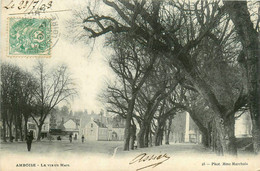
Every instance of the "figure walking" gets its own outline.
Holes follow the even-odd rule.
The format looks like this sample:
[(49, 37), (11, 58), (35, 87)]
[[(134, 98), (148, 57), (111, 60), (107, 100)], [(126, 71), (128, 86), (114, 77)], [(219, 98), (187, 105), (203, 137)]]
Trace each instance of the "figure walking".
[(82, 143), (84, 143), (84, 135), (82, 135), (81, 140), (82, 138)]
[(31, 131), (29, 132), (28, 133), (26, 138), (27, 148), (29, 152), (31, 150), (31, 146), (33, 138), (33, 132)]

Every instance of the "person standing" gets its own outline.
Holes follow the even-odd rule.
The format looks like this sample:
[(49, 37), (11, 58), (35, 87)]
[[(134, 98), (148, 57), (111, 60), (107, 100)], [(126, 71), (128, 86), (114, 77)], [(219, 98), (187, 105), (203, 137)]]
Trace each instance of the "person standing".
[(33, 138), (33, 132), (31, 131), (29, 132), (28, 133), (26, 139), (27, 146), (27, 150), (30, 151), (31, 150), (31, 146)]
[(84, 143), (84, 135), (82, 135), (81, 140), (82, 138), (82, 143)]
[(69, 137), (70, 143), (72, 142), (72, 135), (71, 133)]

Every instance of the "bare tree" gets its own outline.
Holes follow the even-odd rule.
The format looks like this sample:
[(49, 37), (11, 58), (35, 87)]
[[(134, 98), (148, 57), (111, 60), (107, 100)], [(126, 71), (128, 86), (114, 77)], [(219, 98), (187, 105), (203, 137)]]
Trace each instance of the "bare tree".
[(33, 106), (32, 100), (33, 92), (35, 89), (36, 85), (34, 81), (33, 77), (30, 73), (23, 70), (17, 66), (11, 64), (5, 63), (1, 65), (1, 78), (2, 82), (1, 87), (1, 111), (3, 122), (3, 137), (6, 142), (6, 126), (10, 127), (9, 128), (9, 135), (10, 141), (13, 134), (13, 126), (15, 131), (15, 140), (18, 141), (19, 137), (23, 141), (23, 129), (22, 124), (24, 119), (25, 129), (25, 135), (27, 132), (27, 123), (29, 116), (27, 111), (32, 110)]
[(157, 113), (159, 113), (156, 115), (155, 113), (154, 119), (156, 119), (156, 123), (157, 123), (155, 127), (154, 140), (155, 146), (163, 145), (162, 144), (163, 136), (165, 136), (165, 144), (169, 144), (169, 136), (171, 129), (170, 130), (171, 126), (172, 120), (178, 109), (174, 105), (174, 103), (172, 103), (168, 100), (169, 98), (169, 97), (163, 100)]
[[(23, 117), (24, 123), (24, 133), (25, 139), (28, 132), (27, 128), (27, 124), (29, 119), (33, 113), (34, 112), (36, 103), (35, 102), (35, 94), (34, 94), (37, 88), (37, 82), (36, 80), (31, 73), (24, 73), (23, 79), (21, 83), (22, 87), (20, 91), (20, 99), (21, 97), (20, 106), (20, 111)], [(23, 140), (22, 130), (21, 133), (20, 131), (22, 140)], [(22, 125), (19, 126), (22, 127)]]
[[(116, 55), (110, 62), (110, 66), (120, 79), (120, 83), (122, 84), (123, 90), (121, 93), (121, 97), (123, 97), (126, 102), (126, 120), (125, 135), (124, 150), (129, 150), (130, 133), (131, 127), (131, 123), (133, 115), (134, 107), (138, 92), (145, 82), (152, 70), (153, 66), (156, 56), (153, 55), (147, 58), (144, 54), (149, 55), (149, 53), (147, 53), (142, 49), (135, 43), (130, 41), (126, 41), (123, 43), (122, 38), (114, 41), (114, 47)], [(110, 86), (110, 90), (112, 89)]]
[(33, 115), (31, 115), (36, 124), (38, 128), (38, 135), (37, 140), (40, 140), (42, 127), (46, 118), (50, 113), (52, 109), (60, 103), (64, 101), (68, 101), (71, 98), (77, 94), (75, 84), (69, 73), (68, 68), (68, 67), (64, 65), (60, 65), (59, 67), (54, 67), (58, 69), (54, 69), (48, 72), (45, 64), (41, 61), (39, 61), (35, 67), (34, 69), (35, 73), (35, 77), (37, 81), (38, 86), (35, 92), (35, 98), (34, 96), (36, 103), (35, 110)]
[(9, 140), (12, 141), (13, 133), (13, 124), (15, 127), (16, 136), (16, 141), (17, 139), (17, 117), (19, 117), (18, 111), (20, 110), (19, 105), (19, 92), (21, 87), (22, 75), (22, 70), (17, 66), (9, 64), (2, 64), (1, 67), (1, 113), (3, 121), (3, 131), (4, 141), (6, 141), (6, 125), (9, 129)]
[(174, 68), (165, 67), (166, 65), (164, 62), (163, 64), (161, 59), (161, 62), (157, 61), (154, 65), (155, 67), (149, 78), (145, 83), (143, 87), (140, 90), (137, 101), (138, 101), (138, 105), (136, 107), (139, 114), (141, 120), (140, 125), (140, 130), (138, 134), (138, 144), (139, 148), (148, 147), (149, 141), (149, 135), (151, 132), (151, 125), (155, 114), (158, 110), (161, 102), (170, 95), (181, 80), (178, 71)]

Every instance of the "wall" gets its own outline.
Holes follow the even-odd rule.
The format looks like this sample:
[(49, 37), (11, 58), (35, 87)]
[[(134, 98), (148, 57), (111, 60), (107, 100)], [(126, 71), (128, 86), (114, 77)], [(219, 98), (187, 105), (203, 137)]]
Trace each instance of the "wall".
[(99, 140), (103, 141), (101, 140), (105, 141), (103, 140), (107, 141), (108, 139), (108, 129), (106, 128), (98, 128), (98, 140)]
[(124, 128), (112, 128), (112, 130), (111, 128), (112, 132), (116, 132), (117, 136), (117, 140), (122, 141), (124, 140)]

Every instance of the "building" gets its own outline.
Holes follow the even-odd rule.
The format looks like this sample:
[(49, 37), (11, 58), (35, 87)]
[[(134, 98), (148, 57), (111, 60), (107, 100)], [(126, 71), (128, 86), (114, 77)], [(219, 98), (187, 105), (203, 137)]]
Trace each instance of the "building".
[[(50, 116), (47, 116), (45, 120), (43, 125), (42, 126), (41, 133), (41, 137), (42, 139), (47, 137), (48, 134), (50, 130)], [(27, 123), (27, 128), (28, 132), (32, 131), (33, 133), (34, 138), (37, 138), (38, 136), (38, 128), (35, 122), (32, 118), (30, 118)], [(38, 117), (37, 119), (39, 119)]]
[(80, 134), (81, 123), (81, 119), (79, 117), (71, 115), (72, 114), (66, 114), (54, 112), (50, 114), (50, 120), (49, 125), (50, 129), (49, 131), (50, 135), (55, 137), (60, 136), (64, 136), (68, 139), (70, 134), (72, 134), (72, 135), (75, 140), (79, 138)]
[(177, 143), (184, 143), (182, 142), (190, 143), (188, 142), (195, 143), (200, 143), (201, 141), (201, 134), (198, 127), (197, 126), (191, 118), (188, 112), (184, 112), (180, 113), (177, 113), (172, 121), (172, 125), (171, 132), (169, 138), (170, 141)]
[(111, 117), (104, 117), (103, 115), (102, 121), (104, 122), (102, 122), (98, 119), (96, 119), (96, 120), (92, 118), (90, 122), (87, 123), (84, 129), (83, 134), (86, 140), (89, 140), (94, 141), (92, 140), (99, 141), (123, 141), (124, 139), (124, 131), (125, 123), (124, 119), (119, 116)]
[(107, 126), (99, 121), (100, 120), (95, 120), (92, 118), (90, 122), (85, 126), (84, 136), (86, 140), (89, 140), (94, 141), (92, 140), (101, 141), (108, 140), (108, 130)]
[(70, 119), (69, 118), (66, 122), (61, 125), (61, 131), (66, 135), (71, 135), (73, 136), (75, 140), (79, 138), (79, 128), (80, 126), (78, 121), (76, 120)]
[(27, 128), (28, 132), (33, 132), (33, 137), (35, 137), (36, 138), (38, 134), (38, 132), (37, 125), (33, 122), (32, 121), (28, 121), (27, 124)]
[(235, 122), (235, 134), (236, 138), (243, 138), (252, 137), (252, 123), (250, 115), (251, 114), (247, 111), (243, 113), (239, 112), (237, 112), (235, 116), (237, 117), (236, 121)]
[(121, 117), (118, 115), (117, 116), (110, 118), (108, 118), (106, 122), (107, 122), (108, 129), (109, 131), (109, 135), (108, 140), (115, 141), (123, 141), (124, 139), (125, 122), (125, 120)]
[(41, 138), (46, 138), (48, 134), (50, 131), (50, 116), (49, 114), (46, 118), (42, 127), (41, 134)]

